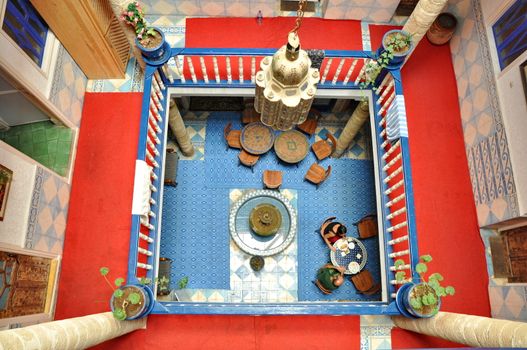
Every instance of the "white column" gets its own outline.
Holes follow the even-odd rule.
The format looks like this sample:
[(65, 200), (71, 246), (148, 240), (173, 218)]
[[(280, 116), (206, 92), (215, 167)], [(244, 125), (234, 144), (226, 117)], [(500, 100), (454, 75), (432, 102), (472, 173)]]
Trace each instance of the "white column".
[(85, 349), (141, 328), (144, 328), (146, 324), (146, 318), (130, 321), (117, 321), (110, 312), (86, 316), (44, 323), (27, 327), (1, 331), (0, 334), (0, 349), (12, 349), (23, 350), (30, 349), (53, 350)]
[[(449, 0), (420, 0), (417, 4), (403, 28), (402, 30), (407, 32), (412, 35), (412, 41), (415, 48), (431, 26), (435, 19), (440, 14)], [(411, 51), (407, 57), (407, 59), (411, 55)]]
[(338, 138), (336, 148), (332, 156), (335, 157), (341, 157), (344, 152), (350, 145), (354, 138), (369, 116), (369, 105), (367, 101), (361, 101), (352, 114), (342, 132)]
[(189, 136), (182, 118), (174, 99), (170, 99), (169, 121), (169, 125), (183, 154), (188, 157), (192, 156), (194, 153), (194, 148)]
[(132, 52), (141, 69), (145, 70), (144, 69), (146, 65), (141, 54), (141, 52), (137, 47), (135, 41), (136, 35), (132, 27), (120, 20), (121, 14), (131, 1), (129, 0), (110, 0), (110, 4), (115, 15), (120, 23), (121, 27), (123, 30), (132, 48)]
[(439, 312), (436, 316), (426, 319), (412, 319), (400, 316), (392, 317), (395, 325), (401, 328), (418, 333), (438, 337), (454, 342), (464, 344), (475, 347), (489, 347), (493, 348), (514, 347), (527, 347), (527, 323), (496, 319), (478, 316), (469, 315), (446, 312)]

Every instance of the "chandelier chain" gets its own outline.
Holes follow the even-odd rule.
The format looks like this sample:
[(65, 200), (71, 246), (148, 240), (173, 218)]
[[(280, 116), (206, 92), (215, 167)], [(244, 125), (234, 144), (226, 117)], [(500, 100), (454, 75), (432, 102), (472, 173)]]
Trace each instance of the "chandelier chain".
[(297, 33), (300, 28), (302, 19), (304, 15), (303, 9), (304, 3), (305, 5), (306, 0), (299, 0), (299, 7), (297, 11), (297, 15), (296, 22), (295, 26), (291, 32), (295, 34), (295, 35), (299, 35)]

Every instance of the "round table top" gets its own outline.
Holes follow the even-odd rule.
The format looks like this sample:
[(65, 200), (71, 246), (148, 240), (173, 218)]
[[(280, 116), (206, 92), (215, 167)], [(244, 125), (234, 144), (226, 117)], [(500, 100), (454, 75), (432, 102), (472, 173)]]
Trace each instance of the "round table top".
[(276, 154), (279, 158), (285, 162), (290, 163), (297, 163), (304, 159), (309, 152), (309, 143), (307, 137), (302, 133), (296, 130), (290, 130), (280, 133), (276, 138), (274, 144), (274, 149)]
[(270, 150), (273, 145), (274, 139), (274, 130), (270, 127), (263, 124), (259, 122), (255, 122), (247, 125), (242, 129), (240, 136), (240, 142), (243, 149), (249, 153), (256, 155), (259, 155), (265, 153)]
[(346, 239), (341, 238), (333, 244), (337, 251), (330, 251), (330, 258), (333, 265), (345, 267), (346, 270), (343, 274), (355, 274), (361, 271), (367, 263), (367, 252), (363, 243), (354, 237), (346, 237)]

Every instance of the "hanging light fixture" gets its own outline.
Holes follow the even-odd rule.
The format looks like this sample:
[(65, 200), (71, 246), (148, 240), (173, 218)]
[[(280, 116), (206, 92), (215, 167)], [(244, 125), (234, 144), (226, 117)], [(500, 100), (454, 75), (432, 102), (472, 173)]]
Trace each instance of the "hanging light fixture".
[(261, 70), (256, 75), (255, 109), (261, 116), (262, 123), (279, 130), (289, 130), (295, 125), (305, 121), (309, 113), (316, 91), (316, 86), (320, 78), (319, 70), (311, 67), (311, 61), (306, 51), (300, 49), (300, 44), (298, 33), (303, 15), (303, 6), (306, 0), (300, 0), (295, 27), (289, 34), (287, 45), (282, 46), (272, 57), (265, 57), (261, 62), (260, 66)]

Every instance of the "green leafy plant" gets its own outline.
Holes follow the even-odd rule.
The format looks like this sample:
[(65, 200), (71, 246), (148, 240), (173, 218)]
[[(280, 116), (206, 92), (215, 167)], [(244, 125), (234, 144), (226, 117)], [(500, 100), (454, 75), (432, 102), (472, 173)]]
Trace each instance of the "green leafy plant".
[(10, 174), (6, 171), (2, 169), (0, 169), (0, 184), (4, 184), (8, 182), (10, 178)]
[[(387, 39), (384, 43), (385, 50), (382, 52), (376, 60), (370, 60), (365, 66), (365, 81), (360, 83), (360, 88), (365, 88), (370, 85), (373, 85), (377, 77), (383, 68), (387, 67), (396, 53), (404, 52), (410, 48), (412, 41), (412, 36), (403, 32), (396, 32), (387, 36)], [(376, 90), (375, 86), (372, 90)]]
[(101, 267), (99, 271), (107, 283), (113, 291), (114, 298), (120, 303), (121, 307), (114, 307), (113, 315), (116, 319), (121, 320), (125, 320), (127, 316), (127, 312), (126, 310), (129, 305), (138, 305), (141, 301), (141, 295), (136, 292), (130, 292), (125, 299), (124, 296), (125, 293), (121, 287), (125, 282), (124, 278), (119, 277), (114, 280), (114, 284), (112, 284), (108, 278), (109, 271), (109, 267)]
[(150, 38), (157, 36), (157, 34), (154, 28), (150, 27), (144, 17), (144, 12), (139, 2), (135, 1), (130, 3), (129, 3), (125, 10), (121, 14), (120, 20), (133, 27), (136, 34), (137, 38), (142, 44)]
[[(442, 287), (441, 283), (444, 279), (442, 275), (438, 273), (433, 273), (429, 274), (428, 279), (424, 276), (428, 271), (427, 263), (432, 262), (432, 256), (427, 254), (420, 257), (420, 262), (415, 267), (417, 273), (418, 273), (421, 283), (417, 284), (410, 295), (410, 305), (415, 309), (425, 314), (435, 314), (438, 310), (439, 297), (456, 294), (453, 286)], [(397, 271), (395, 277), (397, 281), (401, 282), (406, 280), (406, 271)], [(401, 259), (395, 260), (395, 268), (398, 269), (406, 263)]]
[(182, 277), (178, 282), (178, 285), (179, 289), (183, 289), (186, 288), (187, 285), (189, 280), (188, 276), (186, 276)]

